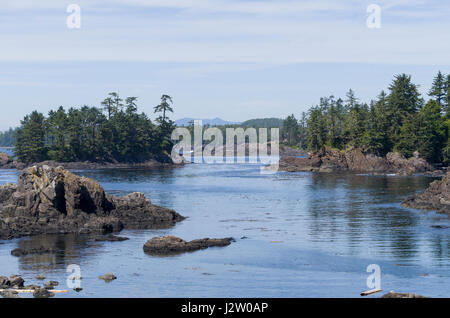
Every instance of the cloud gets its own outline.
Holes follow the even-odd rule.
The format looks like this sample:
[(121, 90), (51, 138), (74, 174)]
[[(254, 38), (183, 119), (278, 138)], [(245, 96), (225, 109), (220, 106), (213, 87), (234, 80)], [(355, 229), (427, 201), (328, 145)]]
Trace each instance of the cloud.
[[(0, 11), (8, 11), (0, 25), (0, 39), (2, 46), (0, 61), (128, 61), (210, 63), (272, 63), (282, 64), (308, 62), (422, 64), (449, 64), (450, 41), (442, 40), (449, 36), (444, 32), (450, 28), (450, 23), (446, 17), (450, 6), (443, 1), (385, 1), (328, 0), (320, 1), (296, 1), (292, 0), (262, 1), (210, 0), (115, 0), (106, 2), (98, 0), (74, 0), (70, 1), (50, 0), (42, 2), (28, 0), (16, 1), (3, 1)], [(80, 30), (70, 30), (65, 27), (66, 5), (73, 2), (80, 4), (82, 11), (82, 26)], [(367, 5), (378, 1), (382, 7), (382, 29), (370, 29), (366, 27)]]

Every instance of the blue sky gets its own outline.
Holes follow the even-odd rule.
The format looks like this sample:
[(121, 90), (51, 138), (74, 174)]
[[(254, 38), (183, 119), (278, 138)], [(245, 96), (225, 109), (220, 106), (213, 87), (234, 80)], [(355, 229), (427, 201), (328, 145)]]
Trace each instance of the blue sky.
[[(2, 0), (0, 7), (0, 87), (2, 115), (0, 119), (0, 129), (16, 126), (24, 115), (36, 109), (45, 113), (58, 106), (98, 105), (108, 92), (119, 91), (122, 96), (139, 96), (140, 110), (149, 113), (164, 92), (174, 97), (175, 119), (183, 117), (209, 118), (220, 117), (227, 120), (238, 121), (258, 117), (284, 117), (291, 113), (298, 115), (327, 95), (342, 96), (351, 87), (363, 101), (368, 101), (389, 85), (394, 74), (405, 72), (412, 75), (413, 81), (421, 86), (421, 92), (426, 93), (437, 70), (450, 74), (450, 1), (394, 0), (389, 1), (325, 0), (305, 1), (283, 0), (270, 1), (256, 0), (241, 1), (235, 0), (42, 0)], [(81, 29), (68, 29), (66, 25), (67, 7), (71, 2), (81, 6)], [(366, 24), (368, 4), (381, 6), (381, 29), (369, 29)]]

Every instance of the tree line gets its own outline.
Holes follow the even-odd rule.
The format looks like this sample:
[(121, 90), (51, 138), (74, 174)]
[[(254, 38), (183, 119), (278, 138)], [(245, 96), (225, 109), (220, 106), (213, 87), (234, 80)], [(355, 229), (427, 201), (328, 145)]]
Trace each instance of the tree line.
[(123, 100), (117, 92), (112, 92), (101, 103), (101, 107), (84, 106), (80, 108), (70, 108), (66, 111), (62, 106), (55, 110), (51, 110), (47, 116), (37, 111), (25, 116), (15, 133), (14, 150), (18, 160), (25, 163), (40, 162), (46, 160), (52, 160), (66, 162), (72, 161), (117, 162), (139, 162), (151, 159), (162, 161), (168, 161), (172, 146), (171, 133), (174, 128), (174, 123), (168, 116), (168, 112), (173, 112), (172, 105), (172, 98), (168, 95), (162, 95), (160, 104), (154, 107), (154, 112), (159, 115), (154, 122), (144, 113), (138, 113), (137, 97), (128, 97)]
[(361, 149), (365, 152), (381, 156), (385, 156), (388, 152), (397, 151), (406, 157), (411, 157), (415, 151), (430, 162), (450, 164), (450, 75), (446, 76), (440, 72), (433, 79), (432, 86), (428, 93), (429, 100), (425, 102), (418, 90), (418, 86), (411, 81), (411, 76), (404, 74), (396, 75), (388, 88), (387, 92), (381, 91), (377, 98), (368, 104), (360, 101), (351, 88), (347, 93), (345, 99), (337, 98), (333, 96), (320, 98), (320, 103), (302, 114), (299, 121), (293, 114), (284, 119), (282, 134), (283, 141), (290, 145), (296, 145), (304, 149), (316, 151), (325, 146), (343, 150), (353, 147)]
[(0, 147), (12, 147), (14, 143), (16, 130), (17, 129), (9, 128), (9, 130), (2, 132), (0, 132)]

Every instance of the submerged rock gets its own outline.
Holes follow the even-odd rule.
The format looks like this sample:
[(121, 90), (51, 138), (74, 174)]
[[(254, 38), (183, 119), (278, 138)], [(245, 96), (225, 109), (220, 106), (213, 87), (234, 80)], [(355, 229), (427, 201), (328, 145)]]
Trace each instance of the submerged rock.
[(417, 295), (419, 294), (403, 293), (399, 293), (394, 291), (390, 291), (389, 293), (383, 295), (381, 298), (426, 298), (425, 296)]
[(35, 277), (37, 280), (44, 280), (46, 277), (44, 275), (40, 274)]
[(216, 246), (221, 247), (230, 245), (234, 238), (213, 239), (207, 238), (202, 239), (198, 239), (188, 242), (174, 236), (166, 236), (164, 237), (155, 237), (147, 241), (143, 246), (144, 252), (149, 254), (156, 255), (166, 255), (177, 254), (186, 252), (190, 252), (198, 250)]
[(100, 237), (95, 238), (95, 241), (106, 241), (113, 242), (129, 240), (129, 238), (125, 237), (116, 236), (111, 234), (109, 235), (107, 235)]
[(385, 158), (380, 157), (370, 154), (366, 154), (360, 149), (355, 148), (347, 151), (341, 151), (325, 147), (318, 151), (311, 153), (305, 158), (299, 158), (288, 156), (282, 157), (279, 162), (280, 170), (293, 172), (298, 171), (327, 172), (356, 172), (379, 173), (397, 173), (403, 175), (407, 175), (435, 170), (432, 166), (423, 159), (417, 153), (411, 158), (407, 159), (398, 153), (388, 153)]
[(163, 228), (172, 226), (185, 218), (172, 210), (154, 205), (141, 193), (134, 193), (121, 197), (109, 196), (99, 184), (91, 179), (75, 175), (61, 167), (53, 168), (46, 166), (34, 166), (23, 170), (19, 177), (17, 185), (8, 184), (0, 187), (0, 239), (8, 239), (28, 235), (44, 234), (87, 233), (103, 233), (117, 232), (124, 228)]
[(416, 209), (432, 210), (436, 210), (438, 212), (450, 214), (450, 172), (447, 172), (445, 176), (440, 180), (433, 181), (429, 186), (424, 192), (413, 195), (402, 202), (403, 206)]
[(98, 277), (100, 278), (98, 279), (101, 279), (105, 281), (106, 282), (110, 282), (118, 278), (113, 274), (111, 273), (107, 273)]

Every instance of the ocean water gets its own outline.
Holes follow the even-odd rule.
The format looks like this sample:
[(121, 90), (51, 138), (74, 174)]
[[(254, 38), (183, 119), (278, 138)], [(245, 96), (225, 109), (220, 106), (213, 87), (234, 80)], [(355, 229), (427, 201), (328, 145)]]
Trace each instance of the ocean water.
[[(368, 265), (377, 264), (381, 271), (381, 288), (385, 291), (412, 292), (431, 297), (450, 297), (450, 229), (436, 229), (434, 225), (450, 226), (450, 219), (445, 215), (404, 208), (399, 203), (407, 196), (424, 189), (433, 179), (422, 175), (412, 177), (291, 173), (261, 174), (259, 166), (247, 164), (239, 165), (222, 165), (192, 164), (179, 169), (153, 171), (133, 170), (76, 171), (76, 173), (95, 179), (111, 194), (120, 195), (138, 191), (147, 195), (153, 203), (174, 209), (188, 218), (170, 229), (152, 230), (125, 230), (118, 234), (131, 239), (123, 242), (96, 242), (92, 236), (68, 235), (38, 236), (0, 242), (0, 275), (21, 274), (27, 284), (41, 283), (34, 278), (38, 273), (60, 282), (59, 289), (67, 289), (68, 266), (72, 264), (79, 266), (82, 278), (80, 294), (72, 290), (55, 297), (359, 297), (361, 291), (367, 290)], [(148, 256), (143, 251), (143, 244), (153, 236), (174, 235), (187, 240), (206, 237), (234, 237), (236, 241), (227, 247), (209, 249), (168, 257)], [(24, 244), (53, 247), (58, 250), (57, 254), (19, 257), (10, 256), (11, 250)], [(18, 172), (13, 170), (0, 170), (0, 184), (17, 181)], [(97, 278), (107, 272), (113, 273), (119, 278), (109, 284)], [(380, 297), (381, 293), (368, 297)]]

